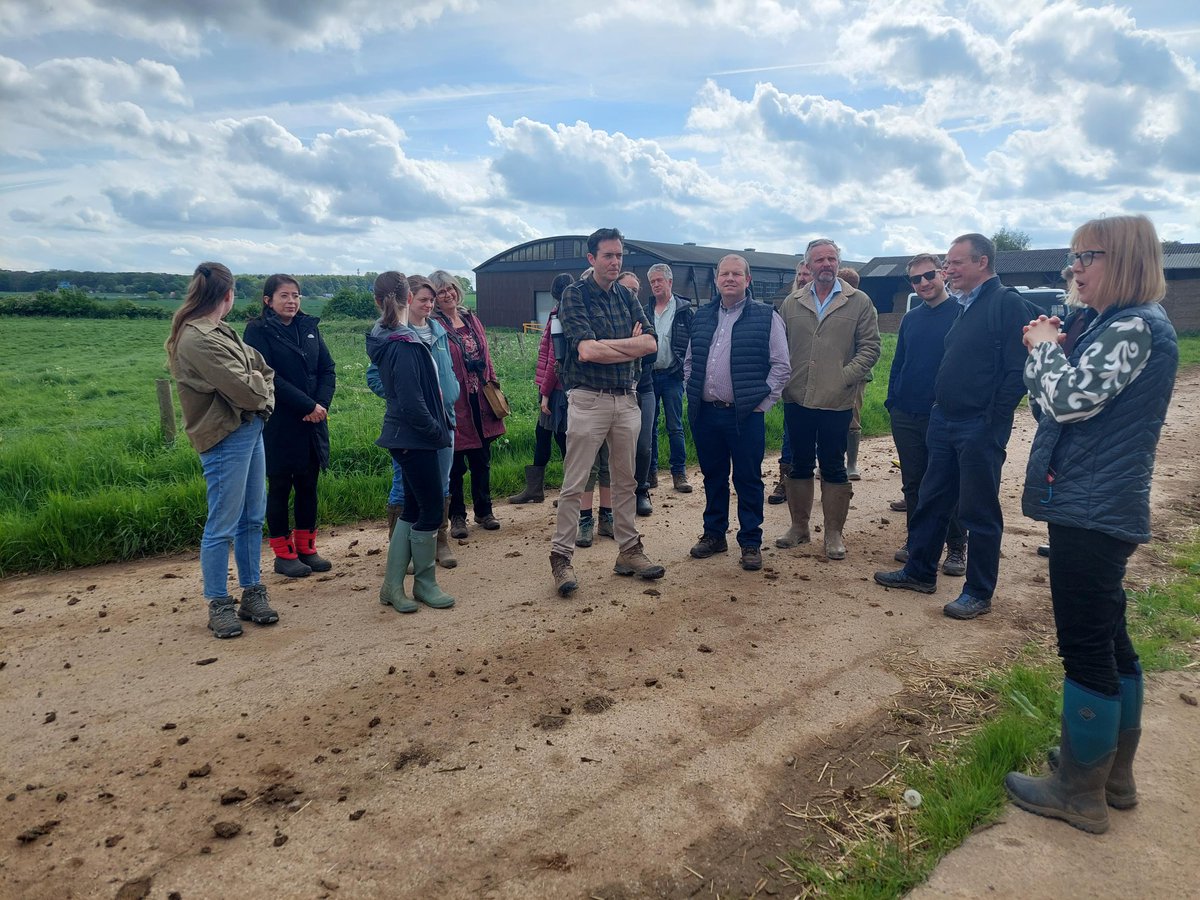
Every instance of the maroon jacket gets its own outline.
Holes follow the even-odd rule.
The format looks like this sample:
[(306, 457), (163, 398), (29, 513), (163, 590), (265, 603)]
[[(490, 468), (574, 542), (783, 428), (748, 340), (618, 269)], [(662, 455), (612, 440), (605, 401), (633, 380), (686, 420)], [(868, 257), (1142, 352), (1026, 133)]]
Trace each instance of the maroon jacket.
[(557, 307), (551, 313), (543, 330), (539, 344), (538, 355), (535, 376), (535, 383), (541, 396), (550, 397), (560, 387), (556, 366), (556, 361), (550, 327), (550, 321), (557, 311)]
[[(460, 393), (455, 405), (456, 428), (454, 438), (455, 452), (481, 448), (484, 438), (491, 439), (505, 433), (504, 421), (494, 415), (486, 399), (479, 393), (478, 400), (483, 430), (482, 438), (476, 428), (468, 397), (472, 385), (477, 391), (481, 383), (479, 379), (470, 377), (465, 364), (461, 335), (457, 333), (448, 319), (442, 317), (438, 320), (443, 324), (450, 336), (448, 343), (455, 375), (461, 387)], [(485, 363), (484, 381), (498, 380), (492, 362), (484, 328), (476, 315), (466, 308), (460, 308), (459, 315), (470, 330), (483, 355)]]

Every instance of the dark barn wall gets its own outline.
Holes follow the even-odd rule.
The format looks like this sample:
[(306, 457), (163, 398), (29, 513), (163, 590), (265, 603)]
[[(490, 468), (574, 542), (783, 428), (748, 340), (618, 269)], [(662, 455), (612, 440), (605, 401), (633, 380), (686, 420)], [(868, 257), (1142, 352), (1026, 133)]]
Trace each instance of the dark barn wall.
[(1200, 271), (1188, 270), (1185, 277), (1174, 278), (1170, 277), (1172, 273), (1168, 273), (1167, 293), (1163, 306), (1178, 333), (1200, 332)]

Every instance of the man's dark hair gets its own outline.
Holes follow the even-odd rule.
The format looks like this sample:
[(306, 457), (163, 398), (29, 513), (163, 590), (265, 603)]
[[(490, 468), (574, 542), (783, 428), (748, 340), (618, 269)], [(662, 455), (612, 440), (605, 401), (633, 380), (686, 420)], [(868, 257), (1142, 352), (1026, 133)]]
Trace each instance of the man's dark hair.
[(976, 260), (987, 257), (987, 272), (995, 274), (996, 248), (994, 242), (983, 234), (975, 233), (968, 233), (954, 239), (950, 244), (967, 243), (971, 246), (972, 259)]
[(593, 256), (597, 254), (599, 245), (602, 241), (613, 240), (624, 242), (624, 238), (617, 228), (601, 228), (593, 232), (587, 239), (588, 253)]

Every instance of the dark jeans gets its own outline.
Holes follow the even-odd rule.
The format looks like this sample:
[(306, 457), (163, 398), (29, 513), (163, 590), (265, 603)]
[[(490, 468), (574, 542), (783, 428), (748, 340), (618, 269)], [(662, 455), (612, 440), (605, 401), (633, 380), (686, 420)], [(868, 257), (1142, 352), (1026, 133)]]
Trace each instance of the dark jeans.
[(558, 445), (561, 457), (565, 458), (566, 450), (566, 432), (553, 432), (537, 424), (535, 428), (535, 449), (533, 459), (533, 467), (544, 467), (549, 463), (552, 453), (552, 439)]
[(791, 477), (802, 480), (814, 478), (815, 467), (819, 464), (823, 480), (831, 484), (848, 483), (845, 461), (849, 427), (853, 410), (828, 410), (808, 408), (794, 403), (784, 403), (785, 426), (790, 438), (791, 460)]
[(673, 475), (686, 473), (686, 447), (683, 414), (684, 382), (681, 374), (673, 375), (665, 373), (654, 373), (654, 390), (656, 402), (652, 423), (652, 437), (651, 458), (656, 469), (659, 461), (658, 438), (658, 428), (659, 410), (663, 412), (669, 447), (669, 460), (670, 470)]
[(785, 425), (783, 433), (780, 456), (780, 463), (790, 467), (792, 460), (792, 454), (790, 437), (786, 424), (786, 416), (785, 419)]
[(641, 416), (641, 424), (635, 452), (635, 483), (638, 491), (649, 491), (649, 478), (652, 462), (652, 449), (655, 437), (655, 426), (656, 396), (653, 390), (638, 393)]
[(1003, 518), (999, 498), (1000, 478), (1012, 425), (1011, 415), (995, 421), (983, 415), (960, 421), (947, 421), (936, 404), (932, 410), (926, 439), (929, 459), (920, 487), (918, 504), (910, 519), (908, 550), (910, 557), (904, 568), (911, 577), (928, 582), (935, 581), (950, 518), (957, 510), (962, 525), (971, 535), (964, 592), (979, 599), (988, 600), (994, 594), (998, 573)]
[(764, 497), (764, 485), (761, 470), (765, 447), (765, 415), (755, 411), (739, 424), (734, 408), (722, 409), (706, 404), (694, 419), (693, 438), (704, 482), (705, 496), (704, 533), (716, 536), (724, 536), (729, 526), (729, 487), (731, 466), (733, 483), (738, 499), (737, 507), (739, 524), (737, 540), (740, 547), (761, 547)]
[(270, 538), (283, 537), (289, 534), (289, 499), (294, 489), (295, 495), (295, 528), (303, 530), (315, 530), (317, 517), (317, 486), (319, 467), (315, 465), (305, 473), (268, 475), (266, 516)]
[(455, 451), (453, 464), (450, 471), (449, 490), (450, 499), (449, 512), (451, 516), (465, 516), (464, 474), (470, 470), (473, 507), (476, 516), (482, 518), (492, 513), (492, 500), (490, 490), (490, 451), (491, 439), (483, 437), (483, 428), (479, 406), (480, 400), (479, 393), (468, 395), (468, 402), (477, 433), (482, 438), (482, 446), (474, 449)]
[(1125, 619), (1126, 599), (1123, 583), (1127, 561), (1137, 546), (1096, 531), (1050, 523), (1049, 528), (1051, 551), (1049, 569), (1051, 592), (1059, 649), (1066, 677), (1089, 689), (1110, 696), (1120, 693), (1119, 675), (1135, 677), (1139, 672), (1137, 655), (1128, 636)]
[(437, 450), (420, 450), (390, 449), (391, 457), (400, 465), (404, 481), (405, 501), (401, 518), (412, 525), (413, 530), (425, 532), (438, 530), (443, 519), (443, 496)]
[[(892, 432), (900, 463), (902, 479), (902, 490), (907, 507), (906, 518), (906, 527), (911, 528), (912, 517), (918, 504), (919, 491), (928, 463), (928, 453), (926, 439), (930, 416), (916, 416), (897, 409), (890, 411)], [(961, 550), (966, 546), (967, 536), (959, 521), (957, 510), (950, 516), (945, 542), (950, 549)]]

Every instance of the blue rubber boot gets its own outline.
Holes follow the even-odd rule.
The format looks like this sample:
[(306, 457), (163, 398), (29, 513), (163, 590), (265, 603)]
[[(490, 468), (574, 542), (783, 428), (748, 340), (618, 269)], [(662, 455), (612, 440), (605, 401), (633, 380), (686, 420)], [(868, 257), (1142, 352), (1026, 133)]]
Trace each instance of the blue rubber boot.
[(1062, 820), (1081, 830), (1098, 834), (1107, 831), (1109, 824), (1105, 787), (1115, 757), (1122, 705), (1120, 697), (1101, 695), (1066, 678), (1064, 682), (1064, 698), (1059, 765), (1050, 775), (1039, 777), (1010, 772), (1005, 779), (1006, 790), (1016, 805), (1032, 813)]
[[(1144, 694), (1144, 682), (1140, 665), (1135, 664), (1137, 671), (1135, 675), (1120, 675), (1121, 697), (1121, 715), (1116, 754), (1106, 786), (1106, 799), (1109, 806), (1118, 809), (1130, 809), (1137, 805), (1137, 793), (1132, 766), (1140, 740), (1141, 730), (1140, 725)], [(1053, 773), (1060, 765), (1060, 748), (1054, 747), (1048, 753), (1049, 768)]]

